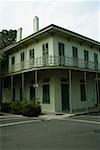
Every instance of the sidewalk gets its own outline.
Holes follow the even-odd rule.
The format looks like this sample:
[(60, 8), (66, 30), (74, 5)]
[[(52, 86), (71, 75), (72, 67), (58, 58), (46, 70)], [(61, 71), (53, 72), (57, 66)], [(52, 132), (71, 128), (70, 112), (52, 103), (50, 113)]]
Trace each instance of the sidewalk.
[[(34, 119), (37, 118), (43, 120), (59, 119), (62, 119), (75, 116), (88, 114), (93, 113), (100, 112), (100, 110), (98, 109), (93, 109), (95, 110), (90, 111), (92, 110), (88, 110), (88, 112), (85, 111), (81, 112), (73, 112), (72, 114), (59, 112), (55, 113), (46, 113), (42, 114), (37, 117), (29, 117)], [(0, 119), (6, 118), (10, 117), (8, 118), (13, 117), (22, 117), (22, 118), (26, 116), (13, 114), (5, 113), (0, 112)]]
[(10, 117), (8, 118), (15, 117), (24, 117), (21, 115), (19, 115), (7, 113), (0, 112), (0, 119), (6, 118)]

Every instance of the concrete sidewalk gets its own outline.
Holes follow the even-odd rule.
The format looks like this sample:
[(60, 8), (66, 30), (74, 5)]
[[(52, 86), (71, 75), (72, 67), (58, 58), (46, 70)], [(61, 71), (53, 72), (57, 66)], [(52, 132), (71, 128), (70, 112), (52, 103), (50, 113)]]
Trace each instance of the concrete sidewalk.
[(21, 115), (19, 115), (7, 113), (0, 112), (0, 119), (6, 118), (10, 117), (8, 118), (15, 117), (24, 117)]
[(39, 116), (39, 118), (43, 120), (47, 120), (58, 119), (62, 119), (74, 116), (74, 114), (62, 113), (49, 113), (47, 114), (47, 113)]
[[(73, 112), (72, 114), (59, 112), (57, 113), (46, 113), (42, 114), (37, 117), (29, 117), (34, 119), (37, 118), (43, 120), (59, 119), (62, 119), (75, 116), (89, 114), (89, 113), (93, 113), (100, 112), (100, 110), (99, 110), (95, 109), (97, 110), (91, 111), (85, 112), (87, 111), (79, 112)], [(0, 117), (1, 119), (11, 117), (22, 117), (22, 118), (26, 116), (13, 114), (5, 113), (0, 112)]]

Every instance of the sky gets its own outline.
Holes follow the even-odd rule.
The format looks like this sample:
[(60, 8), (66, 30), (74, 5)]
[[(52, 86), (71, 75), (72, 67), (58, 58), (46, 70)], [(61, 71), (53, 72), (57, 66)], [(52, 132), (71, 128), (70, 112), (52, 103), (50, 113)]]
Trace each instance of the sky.
[(100, 42), (100, 0), (26, 0), (28, 1), (22, 0), (11, 0), (13, 1), (7, 0), (0, 0), (0, 32), (4, 29), (10, 30), (11, 29), (16, 29), (16, 30), (20, 27), (24, 28), (23, 29), (23, 35), (22, 33), (23, 38), (33, 33), (33, 18), (36, 16), (40, 17), (39, 18), (39, 28), (41, 29), (51, 24), (55, 24), (59, 26), (63, 27), (67, 29), (83, 35)]

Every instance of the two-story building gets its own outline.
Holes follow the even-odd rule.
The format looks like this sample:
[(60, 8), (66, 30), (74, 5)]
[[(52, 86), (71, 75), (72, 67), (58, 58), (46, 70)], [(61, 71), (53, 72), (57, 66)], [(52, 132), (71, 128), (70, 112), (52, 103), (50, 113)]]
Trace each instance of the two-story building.
[(88, 109), (93, 108), (100, 107), (100, 43), (96, 41), (86, 37), (63, 28), (52, 24), (38, 31), (38, 22), (35, 28), (37, 27), (36, 31), (31, 35), (19, 41), (14, 44), (2, 49), (2, 52), (8, 57), (7, 61), (2, 69), (2, 101), (12, 101), (22, 100), (20, 101), (29, 100), (34, 100), (34, 98), (39, 99), (41, 102), (42, 107), (42, 111), (53, 112), (69, 112), (71, 113), (78, 110), (84, 110), (88, 111)]

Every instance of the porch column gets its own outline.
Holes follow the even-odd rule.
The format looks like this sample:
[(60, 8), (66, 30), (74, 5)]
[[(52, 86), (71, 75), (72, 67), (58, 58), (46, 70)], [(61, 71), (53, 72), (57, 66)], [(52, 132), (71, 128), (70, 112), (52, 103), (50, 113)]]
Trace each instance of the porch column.
[(13, 102), (13, 76), (11, 76), (11, 99)]
[(2, 97), (3, 85), (3, 78), (1, 76), (0, 81), (0, 110), (1, 112), (2, 101)]
[(22, 80), (21, 85), (22, 83), (21, 87), (22, 85), (22, 99), (23, 101), (25, 97), (24, 94), (25, 94), (24, 89), (24, 73), (22, 73)]
[(96, 91), (97, 96), (96, 94), (97, 102), (98, 108), (100, 104), (99, 103), (99, 96), (100, 98), (99, 93), (99, 84), (98, 77), (98, 73), (96, 73), (96, 82), (97, 90), (96, 88), (97, 93)]
[[(2, 93), (1, 95), (2, 87), (2, 82), (1, 81), (2, 81), (1, 68), (1, 61), (0, 63), (0, 104), (1, 104), (1, 100), (2, 96), (1, 97)], [(1, 105), (0, 105), (0, 106), (1, 106)]]
[(36, 100), (38, 95), (37, 94), (38, 83), (37, 82), (37, 70), (35, 70), (35, 96)]
[(69, 98), (70, 110), (70, 115), (72, 112), (72, 76), (71, 69), (69, 69)]
[(88, 112), (88, 104), (87, 91), (87, 75), (85, 71), (84, 74), (85, 87), (86, 99), (86, 112)]

